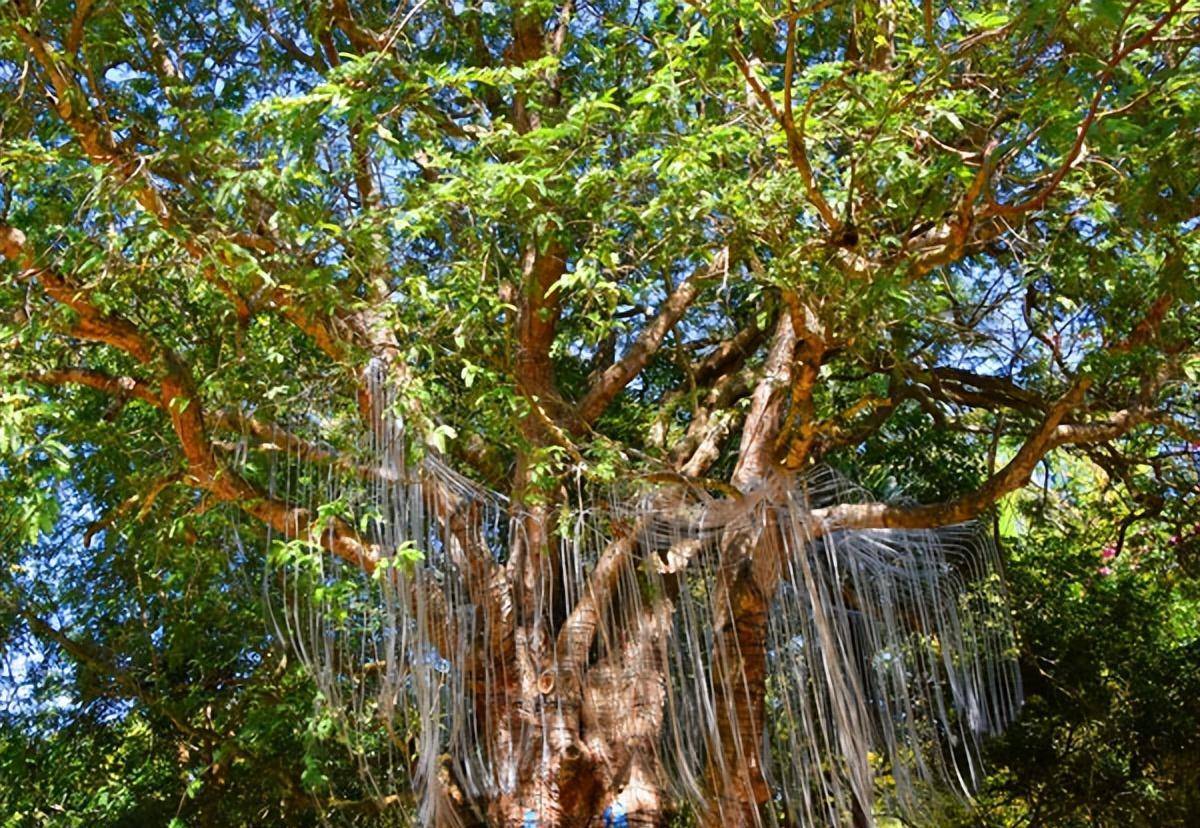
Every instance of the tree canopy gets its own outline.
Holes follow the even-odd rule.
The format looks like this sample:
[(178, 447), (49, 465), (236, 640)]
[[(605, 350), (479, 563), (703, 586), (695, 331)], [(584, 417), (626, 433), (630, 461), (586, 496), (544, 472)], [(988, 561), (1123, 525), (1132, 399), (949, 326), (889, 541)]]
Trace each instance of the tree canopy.
[(331, 557), (370, 571), (379, 560), (348, 517), (294, 503), (272, 483), (282, 457), (336, 466), (369, 429), (374, 369), (387, 371), (417, 454), (433, 455), (470, 481), (550, 514), (573, 487), (651, 478), (679, 480), (730, 499), (774, 476), (829, 466), (872, 489), (879, 502), (829, 504), (819, 518), (850, 529), (920, 529), (980, 519), (1003, 551), (1029, 704), (1009, 735), (993, 743), (976, 813), (948, 799), (937, 807), (944, 824), (1181, 824), (1200, 810), (1200, 314), (1200, 6), (1193, 0), (977, 2), (381, 2), (13, 0), (0, 7), (0, 608), (3, 624), (0, 805), (11, 825), (362, 823), (410, 817), (404, 790), (373, 791), (356, 774), (310, 679), (265, 621), (267, 537), (317, 535)]

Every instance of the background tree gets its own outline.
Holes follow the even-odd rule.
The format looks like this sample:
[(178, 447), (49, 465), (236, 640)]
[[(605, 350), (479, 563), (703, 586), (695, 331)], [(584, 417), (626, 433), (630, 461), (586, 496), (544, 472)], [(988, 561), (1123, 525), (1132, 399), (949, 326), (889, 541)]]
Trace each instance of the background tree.
[[(57, 788), (5, 787), (18, 819), (234, 821), (408, 808), (401, 791), (368, 791), (325, 750), (332, 727), (310, 703), (311, 689), (260, 626), (261, 532), (319, 539), (337, 559), (370, 570), (379, 555), (346, 518), (289, 500), (271, 487), (272, 456), (319, 463), (360, 439), (379, 403), (368, 366), (385, 368), (411, 432), (461, 474), (524, 505), (529, 550), (549, 548), (544, 531), (581, 470), (590, 482), (656, 474), (744, 492), (826, 462), (871, 485), (886, 503), (834, 505), (818, 518), (847, 529), (936, 527), (993, 512), (994, 531), (1007, 542), (1032, 702), (985, 794), (997, 821), (1188, 814), (1196, 696), (1167, 686), (1194, 687), (1197, 428), (1198, 18), (1195, 3), (863, 4), (354, 4), (90, 2), (5, 4), (0, 237), (5, 388), (0, 430), (6, 570), (0, 582), (12, 684), (40, 691), (10, 703), (2, 759), (18, 781), (53, 763)], [(775, 585), (747, 553), (729, 563), (740, 614), (720, 634), (761, 642)], [(533, 553), (505, 573), (520, 623), (557, 576)], [(765, 788), (743, 778), (714, 793), (746, 822), (764, 814)], [(739, 720), (762, 721), (762, 686), (733, 701)], [(116, 783), (81, 792), (102, 757)], [(561, 821), (597, 816), (590, 799)], [(1043, 491), (1024, 500), (1014, 493), (1035, 478)]]

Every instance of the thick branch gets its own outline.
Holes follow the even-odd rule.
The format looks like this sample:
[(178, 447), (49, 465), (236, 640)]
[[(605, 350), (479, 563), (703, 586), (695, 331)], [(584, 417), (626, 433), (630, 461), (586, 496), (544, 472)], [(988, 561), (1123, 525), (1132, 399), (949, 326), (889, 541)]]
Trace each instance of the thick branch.
[(671, 465), (687, 478), (701, 477), (719, 457), (721, 447), (728, 435), (740, 421), (744, 413), (734, 404), (753, 390), (753, 372), (746, 370), (731, 373), (719, 378), (711, 387), (701, 404), (697, 406), (692, 419), (682, 440), (671, 449)]
[(547, 411), (546, 406), (557, 406), (560, 399), (549, 354), (555, 335), (561, 311), (560, 301), (551, 289), (565, 271), (565, 249), (557, 242), (550, 242), (542, 252), (532, 243), (526, 251), (523, 272), (522, 296), (519, 301), (516, 336), (517, 349), (514, 372), (519, 388), (530, 400), (535, 411), (522, 421), (524, 437), (536, 443), (542, 442), (548, 426), (545, 417), (555, 426), (558, 410)]
[(71, 368), (45, 372), (25, 374), (25, 378), (32, 382), (45, 385), (79, 385), (98, 390), (115, 397), (137, 399), (157, 407), (161, 405), (161, 399), (157, 391), (145, 383), (127, 376), (115, 377), (95, 370), (83, 368)]
[(579, 403), (577, 409), (578, 417), (585, 423), (593, 422), (611, 402), (645, 367), (660, 347), (667, 334), (682, 317), (698, 296), (706, 280), (727, 265), (727, 251), (723, 251), (710, 265), (697, 269), (675, 289), (665, 301), (656, 316), (641, 332), (627, 353), (618, 361), (603, 371)]
[[(218, 459), (208, 433), (194, 380), (189, 367), (176, 353), (164, 347), (123, 318), (104, 312), (91, 302), (84, 289), (49, 268), (37, 267), (32, 254), (25, 249), (25, 236), (18, 229), (0, 226), (0, 251), (6, 258), (15, 259), (23, 268), (22, 278), (39, 280), (48, 295), (71, 308), (80, 317), (69, 331), (74, 336), (111, 345), (125, 352), (159, 375), (158, 405), (168, 413), (188, 463), (188, 471), (195, 484), (220, 500), (232, 503), (287, 536), (318, 543), (345, 560), (370, 571), (379, 557), (378, 550), (364, 543), (347, 523), (336, 520), (326, 524), (318, 534), (313, 515), (309, 511), (269, 497)], [(101, 379), (93, 376), (85, 378), (96, 385), (104, 384)]]
[[(1062, 445), (1097, 443), (1116, 439), (1144, 422), (1163, 422), (1162, 416), (1145, 407), (1125, 409), (1112, 414), (1104, 421), (1085, 423), (1071, 422), (1071, 412), (1081, 404), (1091, 384), (1089, 377), (1078, 377), (1068, 391), (1048, 408), (1043, 422), (1029, 437), (1013, 459), (1002, 469), (994, 474), (977, 490), (947, 502), (915, 506), (899, 506), (887, 504), (845, 504), (815, 511), (814, 516), (829, 529), (846, 528), (927, 528), (967, 521), (977, 516), (1000, 498), (1026, 484), (1038, 462), (1049, 452)], [(1128, 338), (1107, 347), (1109, 353), (1127, 352), (1155, 339), (1176, 295), (1167, 289), (1155, 300)], [(1004, 381), (984, 378), (950, 369), (934, 369), (978, 387), (989, 384), (1027, 405), (1034, 404), (1032, 400)]]
[[(200, 262), (203, 276), (232, 302), (240, 318), (246, 320), (252, 311), (249, 305), (217, 271), (216, 267), (206, 260), (213, 248), (212, 240), (189, 234), (174, 208), (152, 182), (146, 159), (130, 153), (116, 143), (109, 130), (101, 125), (90, 108), (87, 97), (74, 72), (59, 57), (52, 47), (17, 21), (13, 27), (19, 39), (28, 46), (53, 91), (50, 97), (52, 107), (76, 136), (87, 157), (94, 163), (112, 168), (125, 180), (137, 182), (134, 193), (136, 199), (166, 230), (186, 233), (181, 243), (189, 255)], [(346, 355), (340, 334), (351, 333), (361, 340), (366, 326), (353, 318), (337, 320), (343, 323), (341, 327), (296, 306), (285, 287), (275, 285), (265, 296), (290, 321), (307, 334), (332, 359), (342, 361)], [(240, 233), (223, 240), (264, 254), (278, 252), (278, 245), (272, 240), (253, 233)], [(227, 255), (218, 251), (218, 257), (226, 264), (231, 264)], [(260, 284), (253, 287), (254, 293), (262, 288)]]
[(781, 410), (786, 399), (790, 376), (790, 367), (797, 339), (790, 314), (782, 313), (779, 318), (770, 348), (763, 369), (762, 377), (751, 396), (751, 405), (743, 427), (738, 459), (731, 480), (732, 485), (744, 490), (764, 480), (775, 464), (775, 448), (781, 425)]
[(1126, 434), (1139, 425), (1162, 422), (1160, 415), (1148, 408), (1123, 409), (1098, 422), (1064, 423), (1070, 412), (1081, 402), (1090, 382), (1084, 380), (1077, 383), (1052, 406), (1044, 421), (1030, 436), (1014, 458), (977, 490), (950, 501), (918, 506), (898, 506), (887, 504), (843, 504), (814, 511), (814, 517), (828, 529), (913, 528), (928, 528), (963, 522), (974, 518), (1002, 497), (1026, 484), (1039, 461), (1051, 450), (1066, 445), (1084, 445), (1110, 441)]
[(810, 310), (793, 300), (789, 303), (793, 329), (799, 334), (792, 374), (790, 410), (781, 435), (784, 440), (790, 438), (790, 444), (787, 448), (784, 465), (789, 468), (798, 468), (807, 461), (817, 434), (813, 394), (827, 349), (820, 326)]
[(357, 22), (346, 0), (332, 0), (330, 7), (331, 18), (337, 26), (346, 36), (354, 48), (361, 53), (380, 52), (386, 50), (389, 46), (387, 39)]
[(768, 328), (759, 327), (756, 321), (751, 321), (748, 325), (740, 330), (732, 337), (719, 343), (697, 366), (691, 379), (698, 387), (710, 384), (722, 376), (738, 369), (744, 362), (767, 338)]
[(622, 573), (631, 560), (637, 544), (638, 529), (634, 528), (627, 533), (616, 537), (604, 550), (589, 576), (585, 590), (559, 631), (556, 648), (556, 660), (561, 669), (582, 671), (585, 666), (586, 657), (600, 620), (610, 604)]

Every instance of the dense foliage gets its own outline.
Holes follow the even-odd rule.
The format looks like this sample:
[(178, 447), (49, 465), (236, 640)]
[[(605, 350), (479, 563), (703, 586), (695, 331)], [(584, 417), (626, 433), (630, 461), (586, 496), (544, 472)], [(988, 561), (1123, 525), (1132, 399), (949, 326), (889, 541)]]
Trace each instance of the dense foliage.
[(0, 822), (4, 825), (245, 825), (407, 819), (406, 792), (365, 787), (306, 677), (265, 622), (266, 526), (283, 527), (267, 496), (276, 456), (306, 439), (334, 452), (360, 439), (364, 365), (386, 363), (403, 381), (403, 410), (423, 444), (473, 480), (530, 503), (554, 502), (565, 486), (651, 474), (689, 477), (719, 492), (742, 484), (760, 456), (791, 472), (827, 462), (898, 506), (887, 525), (930, 525), (981, 516), (1004, 549), (1028, 699), (1022, 718), (990, 750), (976, 811), (946, 799), (946, 825), (1189, 825), (1200, 809), (1200, 6), (1186, 0), (870, 3), (384, 2), (18, 0), (0, 4), (0, 648)]

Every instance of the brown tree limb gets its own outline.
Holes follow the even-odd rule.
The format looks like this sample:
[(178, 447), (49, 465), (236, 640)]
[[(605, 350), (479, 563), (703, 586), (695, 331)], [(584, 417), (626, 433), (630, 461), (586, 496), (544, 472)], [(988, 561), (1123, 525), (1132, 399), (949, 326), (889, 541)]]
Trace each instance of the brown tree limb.
[(718, 458), (721, 446), (744, 414), (735, 406), (736, 402), (752, 392), (754, 385), (753, 371), (743, 370), (727, 374), (717, 379), (712, 385), (701, 404), (697, 406), (683, 439), (672, 448), (670, 456), (673, 466), (687, 478), (700, 478)]
[[(206, 417), (213, 427), (235, 433), (253, 436), (264, 446), (287, 452), (303, 461), (331, 465), (365, 477), (378, 478), (382, 473), (379, 469), (357, 463), (332, 450), (316, 444), (274, 423), (266, 422), (240, 411), (219, 410)], [(127, 376), (113, 376), (94, 369), (76, 367), (42, 372), (30, 372), (22, 376), (29, 381), (48, 386), (77, 385), (100, 391), (120, 399), (136, 399), (158, 408), (163, 409), (162, 393), (150, 383)]]
[(894, 382), (890, 384), (888, 396), (883, 398), (869, 397), (861, 401), (839, 416), (839, 420), (848, 420), (869, 407), (870, 413), (855, 424), (851, 431), (836, 420), (826, 420), (817, 427), (821, 437), (813, 452), (814, 456), (841, 447), (859, 445), (880, 429), (891, 417), (902, 402), (909, 398), (906, 388)]
[(64, 41), (64, 47), (68, 54), (74, 55), (78, 53), (83, 39), (83, 30), (94, 5), (94, 0), (77, 0), (68, 33)]
[[(817, 435), (817, 426), (813, 395), (827, 350), (824, 334), (815, 316), (807, 306), (803, 306), (793, 297), (789, 297), (789, 309), (793, 330), (797, 332), (797, 346), (792, 370), (790, 408), (776, 446), (777, 453), (786, 448), (784, 466), (793, 469), (801, 467), (807, 460)], [(780, 444), (790, 440), (786, 447)]]
[(751, 405), (743, 426), (738, 458), (731, 480), (735, 487), (745, 490), (764, 481), (775, 466), (775, 447), (781, 425), (781, 411), (789, 393), (790, 369), (797, 338), (790, 313), (782, 313), (779, 317), (760, 379), (751, 396)]
[(631, 562), (633, 553), (637, 546), (638, 527), (625, 527), (619, 531), (614, 531), (615, 536), (601, 554), (587, 581), (585, 589), (558, 633), (556, 648), (556, 661), (562, 669), (582, 672), (586, 664), (586, 657), (600, 620), (611, 601), (624, 568)]
[(23, 269), (21, 279), (36, 279), (50, 297), (71, 308), (79, 316), (70, 331), (71, 335), (116, 347), (155, 372), (159, 379), (159, 407), (167, 412), (186, 459), (191, 481), (221, 501), (232, 503), (288, 537), (303, 539), (323, 546), (332, 553), (368, 571), (373, 570), (380, 551), (362, 541), (348, 524), (336, 519), (320, 525), (310, 511), (272, 498), (220, 461), (210, 439), (191, 370), (179, 355), (157, 342), (123, 318), (101, 310), (87, 297), (86, 290), (48, 267), (38, 267), (32, 253), (25, 249), (25, 235), (14, 228), (0, 226), (0, 250), (6, 258), (15, 259)]
[(1163, 423), (1161, 416), (1152, 410), (1143, 408), (1122, 409), (1099, 421), (1072, 423), (1062, 422), (1081, 401), (1090, 383), (1084, 381), (1075, 384), (1070, 391), (1056, 402), (1043, 422), (1028, 438), (1016, 456), (975, 491), (946, 502), (916, 506), (900, 506), (879, 503), (863, 504), (845, 504), (814, 510), (814, 518), (829, 529), (930, 528), (968, 521), (976, 517), (1000, 498), (1026, 484), (1036, 466), (1049, 451), (1065, 445), (1090, 445), (1117, 439), (1142, 424)]
[[(1142, 424), (1154, 422), (1171, 427), (1159, 414), (1145, 406), (1123, 409), (1112, 414), (1104, 421), (1072, 422), (1072, 413), (1082, 402), (1092, 383), (1091, 379), (1081, 374), (1058, 400), (1048, 406), (1042, 423), (1029, 436), (1011, 461), (976, 490), (946, 502), (914, 506), (900, 506), (880, 503), (864, 504), (844, 504), (814, 511), (814, 516), (828, 528), (928, 528), (967, 521), (977, 516), (1000, 498), (1026, 484), (1039, 461), (1054, 448), (1071, 444), (1092, 444), (1116, 439)], [(1110, 353), (1125, 352), (1145, 344), (1156, 337), (1166, 314), (1176, 297), (1169, 289), (1159, 296), (1128, 338), (1105, 349)], [(983, 378), (972, 378), (972, 382), (983, 382)]]
[(659, 413), (651, 427), (649, 443), (657, 447), (665, 448), (671, 418), (677, 404), (695, 390), (707, 387), (709, 391), (697, 409), (683, 442), (672, 447), (671, 452), (673, 465), (678, 466), (695, 447), (693, 426), (698, 419), (717, 413), (717, 409), (730, 405), (749, 391), (739, 387), (736, 394), (728, 394), (733, 388), (730, 384), (738, 381), (742, 366), (767, 338), (768, 330), (753, 320), (731, 337), (720, 342), (691, 370), (684, 383), (664, 395), (659, 405)]
[(353, 47), (361, 53), (379, 52), (388, 48), (388, 42), (386, 38), (360, 24), (354, 17), (347, 0), (333, 0), (330, 4), (330, 16), (337, 27), (347, 38)]
[(767, 338), (768, 328), (760, 327), (755, 319), (731, 337), (721, 342), (699, 362), (692, 374), (692, 381), (698, 386), (703, 386), (713, 382), (721, 376), (738, 369), (744, 362)]
[[(100, 124), (85, 105), (88, 99), (73, 71), (64, 65), (50, 45), (17, 21), (12, 24), (16, 34), (30, 49), (39, 67), (53, 90), (50, 100), (52, 107), (74, 133), (88, 158), (96, 164), (111, 167), (124, 179), (138, 181), (134, 194), (136, 199), (166, 230), (185, 231), (174, 209), (151, 181), (146, 159), (129, 154), (114, 141), (109, 130)], [(348, 354), (342, 340), (344, 333), (352, 333), (357, 344), (364, 345), (365, 329), (372, 327), (350, 313), (339, 319), (326, 320), (306, 309), (296, 306), (285, 286), (272, 286), (266, 297), (286, 318), (311, 337), (318, 347), (335, 361), (343, 362)], [(193, 234), (180, 241), (187, 253), (201, 263), (201, 271), (207, 280), (231, 301), (243, 322), (249, 318), (252, 308), (206, 259), (213, 246), (212, 240), (200, 239)], [(267, 254), (279, 252), (279, 245), (258, 233), (234, 233), (226, 240), (241, 247)], [(261, 288), (260, 283), (253, 288), (255, 293)]]
[(127, 376), (115, 377), (96, 370), (84, 368), (68, 368), (44, 372), (24, 374), (25, 379), (43, 385), (78, 385), (98, 390), (115, 397), (136, 399), (157, 407), (161, 406), (161, 399), (159, 393), (147, 383)]
[(659, 349), (667, 334), (682, 317), (698, 296), (707, 280), (727, 266), (728, 251), (722, 251), (713, 262), (694, 271), (667, 297), (653, 320), (645, 326), (631, 347), (622, 358), (601, 372), (578, 404), (577, 415), (584, 423), (591, 423), (603, 412), (617, 395), (642, 371)]
[(951, 366), (937, 366), (926, 372), (915, 372), (905, 371), (906, 376), (924, 381), (951, 401), (973, 406), (999, 405), (1031, 413), (1037, 413), (1045, 410), (1046, 402), (1041, 396), (1020, 386), (1005, 377), (982, 375)]

